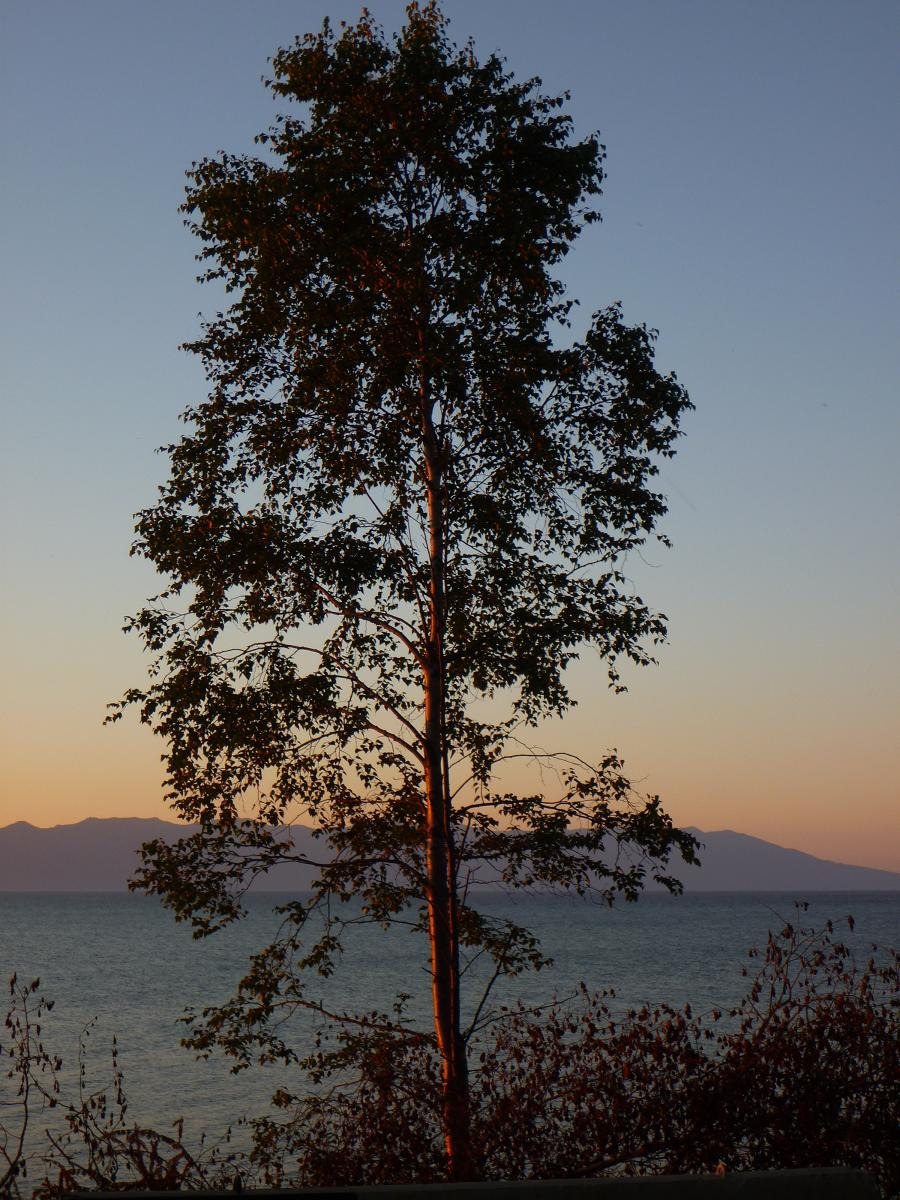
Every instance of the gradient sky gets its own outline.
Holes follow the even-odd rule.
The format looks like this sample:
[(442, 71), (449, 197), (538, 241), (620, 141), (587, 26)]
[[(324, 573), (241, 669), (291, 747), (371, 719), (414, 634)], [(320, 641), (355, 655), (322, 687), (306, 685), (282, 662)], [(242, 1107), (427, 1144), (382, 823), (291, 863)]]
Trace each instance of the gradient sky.
[[(587, 658), (574, 673), (580, 708), (563, 726), (541, 730), (536, 741), (593, 757), (615, 745), (644, 790), (660, 793), (677, 823), (743, 831), (826, 857), (900, 870), (898, 633), (900, 485), (897, 79), (900, 9), (895, 2), (684, 0), (445, 0), (455, 41), (472, 35), (482, 56), (499, 48), (519, 78), (540, 73), (547, 91), (569, 90), (578, 134), (599, 130), (609, 150), (603, 219), (570, 254), (566, 277), (587, 312), (621, 298), (627, 319), (659, 328), (658, 361), (685, 382), (695, 403), (677, 459), (662, 471), (675, 550), (650, 549), (625, 567), (646, 599), (669, 615), (670, 639), (657, 668), (628, 673), (629, 695), (612, 697), (597, 663)], [(205, 392), (200, 366), (176, 347), (196, 333), (198, 310), (214, 302), (195, 282), (194, 247), (177, 212), (189, 163), (220, 148), (243, 152), (275, 112), (261, 81), (269, 54), (325, 17), (356, 19), (358, 6), (302, 0), (157, 2), (5, 0), (0, 15), (2, 309), (0, 327), (3, 690), (0, 702), (0, 826), (22, 818), (40, 826), (111, 815), (162, 815), (160, 745), (134, 721), (103, 729), (104, 705), (145, 676), (139, 645), (119, 632), (123, 617), (158, 587), (147, 565), (128, 559), (133, 512), (150, 502), (167, 466), (153, 448), (178, 436), (177, 414)], [(375, 18), (392, 30), (403, 21), (401, 3), (369, 0)]]

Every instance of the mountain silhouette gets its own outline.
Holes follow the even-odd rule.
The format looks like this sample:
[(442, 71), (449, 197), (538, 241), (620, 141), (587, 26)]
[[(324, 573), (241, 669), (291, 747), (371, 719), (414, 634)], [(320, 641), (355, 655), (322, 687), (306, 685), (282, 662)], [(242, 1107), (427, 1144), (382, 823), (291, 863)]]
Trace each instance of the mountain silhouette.
[[(18, 822), (0, 829), (0, 891), (124, 891), (140, 864), (138, 849), (144, 843), (157, 838), (171, 843), (193, 832), (197, 827), (151, 818), (88, 818), (77, 823), (39, 829), (27, 822)], [(313, 869), (291, 864), (283, 864), (273, 869), (266, 878), (255, 885), (257, 890), (292, 891), (309, 889), (314, 875)], [(315, 842), (309, 829), (299, 825), (292, 833), (296, 847), (314, 857), (322, 857), (322, 845)]]
[[(172, 842), (192, 831), (192, 827), (152, 818), (89, 818), (80, 822), (43, 829), (21, 821), (0, 829), (0, 891), (123, 891), (139, 864), (138, 846), (157, 837)], [(690, 830), (704, 845), (699, 868), (679, 863), (671, 872), (683, 880), (686, 891), (835, 891), (900, 890), (900, 873), (828, 861), (730, 830), (710, 832)], [(308, 889), (314, 877), (314, 868), (284, 863), (253, 884), (257, 891), (300, 891)], [(324, 844), (314, 839), (309, 828), (296, 825), (290, 832), (297, 851), (321, 858)]]
[(686, 891), (887, 891), (900, 890), (900, 873), (858, 866), (822, 859), (800, 851), (783, 847), (733, 830), (706, 832), (696, 828), (688, 828), (701, 843), (700, 868), (679, 862), (671, 872), (683, 881)]

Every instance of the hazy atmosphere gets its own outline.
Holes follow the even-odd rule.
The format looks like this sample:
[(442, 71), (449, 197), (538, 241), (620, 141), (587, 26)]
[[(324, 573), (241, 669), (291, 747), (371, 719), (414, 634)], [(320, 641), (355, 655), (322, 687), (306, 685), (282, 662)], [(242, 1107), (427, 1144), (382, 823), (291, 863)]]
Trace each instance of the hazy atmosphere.
[[(473, 38), (481, 55), (500, 48), (519, 79), (540, 73), (546, 92), (570, 91), (576, 136), (599, 130), (608, 152), (602, 223), (583, 235), (566, 262), (566, 279), (585, 315), (620, 298), (627, 320), (659, 328), (658, 361), (686, 385), (694, 403), (677, 456), (661, 473), (674, 549), (654, 548), (624, 564), (638, 592), (670, 620), (658, 667), (624, 672), (627, 695), (611, 695), (602, 663), (586, 655), (573, 672), (580, 707), (563, 723), (537, 731), (534, 741), (594, 758), (616, 746), (641, 789), (659, 794), (677, 824), (736, 830), (844, 862), (900, 870), (897, 603), (900, 596), (897, 235), (896, 64), (900, 11), (893, 3), (575, 2), (444, 0), (455, 40)], [(139, 644), (120, 633), (124, 617), (161, 588), (147, 565), (128, 558), (134, 512), (151, 502), (168, 464), (154, 449), (178, 438), (178, 414), (206, 392), (199, 363), (177, 350), (219, 298), (196, 284), (195, 247), (177, 212), (190, 162), (221, 149), (246, 152), (277, 111), (261, 81), (269, 54), (330, 18), (355, 20), (359, 6), (313, 2), (70, 3), (6, 0), (0, 16), (0, 79), (3, 270), (0, 376), (2, 392), (2, 761), (0, 826), (22, 819), (43, 827), (93, 816), (169, 816), (161, 795), (160, 745), (134, 718), (104, 729), (105, 705), (145, 677)], [(371, 0), (374, 18), (390, 30), (403, 23), (403, 4)]]

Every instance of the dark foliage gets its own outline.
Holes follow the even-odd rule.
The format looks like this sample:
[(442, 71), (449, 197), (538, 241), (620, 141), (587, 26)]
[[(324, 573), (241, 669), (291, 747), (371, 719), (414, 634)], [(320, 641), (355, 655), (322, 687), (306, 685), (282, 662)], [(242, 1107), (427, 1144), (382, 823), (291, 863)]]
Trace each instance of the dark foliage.
[(46, 1050), (42, 1038), (42, 1024), (54, 1003), (41, 995), (39, 978), (22, 984), (14, 974), (9, 981), (9, 1002), (0, 1043), (0, 1069), (3, 1073), (0, 1085), (0, 1197), (16, 1194), (20, 1183), (27, 1173), (27, 1147), (34, 1128), (48, 1111), (57, 1105), (59, 1092), (57, 1072), (61, 1064), (59, 1058)]
[(208, 1144), (205, 1134), (196, 1148), (189, 1149), (183, 1139), (183, 1119), (176, 1120), (169, 1133), (131, 1124), (115, 1039), (112, 1047), (110, 1084), (91, 1090), (86, 1083), (86, 1043), (91, 1027), (84, 1029), (80, 1037), (77, 1094), (67, 1096), (60, 1083), (63, 1060), (45, 1049), (42, 1026), (55, 1004), (43, 996), (38, 978), (23, 986), (14, 975), (9, 984), (10, 999), (0, 1046), (5, 1071), (0, 1079), (0, 1200), (52, 1200), (80, 1189), (129, 1191), (139, 1188), (171, 1191), (232, 1186), (245, 1157), (232, 1152), (229, 1133), (220, 1143)]
[[(900, 975), (896, 953), (875, 949), (870, 961), (859, 965), (829, 927), (817, 932), (788, 922), (761, 951), (752, 952), (747, 996), (735, 1010), (700, 1014), (663, 1005), (620, 1013), (611, 992), (535, 1013), (520, 1009), (506, 1013), (480, 1040), (477, 1072), (473, 1073), (473, 1133), (480, 1174), (489, 1179), (588, 1177), (609, 1172), (636, 1174), (741, 1170), (843, 1165), (864, 1168), (879, 1177), (886, 1197), (900, 1195)], [(289, 1174), (310, 1185), (434, 1181), (444, 1178), (440, 1128), (439, 1073), (432, 1047), (373, 1033), (358, 1078), (322, 1096), (293, 1101), (287, 1119), (259, 1123), (257, 1153), (262, 1164), (272, 1156)]]

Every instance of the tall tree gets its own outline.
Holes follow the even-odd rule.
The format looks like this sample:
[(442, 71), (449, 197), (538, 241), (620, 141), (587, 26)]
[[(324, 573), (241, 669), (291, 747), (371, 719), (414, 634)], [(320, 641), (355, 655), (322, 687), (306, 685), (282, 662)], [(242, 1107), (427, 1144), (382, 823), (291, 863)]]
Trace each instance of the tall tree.
[[(445, 1153), (451, 1179), (474, 1174), (460, 977), (464, 955), (486, 950), (501, 975), (543, 961), (527, 930), (479, 914), (467, 894), (474, 873), (490, 871), (509, 886), (544, 885), (635, 898), (648, 869), (674, 889), (665, 865), (673, 848), (692, 859), (694, 841), (674, 828), (655, 797), (637, 802), (614, 754), (595, 767), (564, 757), (550, 791), (516, 796), (494, 782), (517, 731), (571, 706), (564, 670), (584, 646), (596, 648), (618, 688), (617, 661), (648, 662), (665, 624), (627, 585), (621, 559), (652, 535), (667, 506), (652, 486), (660, 456), (670, 456), (689, 397), (673, 377), (656, 372), (649, 330), (625, 325), (618, 306), (596, 313), (581, 341), (569, 336), (572, 305), (554, 271), (584, 224), (596, 220), (604, 151), (595, 137), (574, 142), (563, 98), (542, 95), (539, 79), (517, 83), (499, 58), (452, 46), (437, 5), (409, 6), (406, 28), (390, 40), (370, 20), (304, 37), (274, 56), (271, 88), (288, 109), (259, 140), (260, 157), (221, 155), (193, 165), (184, 210), (203, 247), (204, 279), (222, 281), (232, 300), (188, 347), (205, 363), (209, 398), (184, 415), (190, 431), (168, 450), (172, 472), (155, 505), (138, 516), (136, 550), (169, 578), (169, 587), (130, 622), (156, 657), (150, 684), (125, 696), (167, 741), (168, 798), (199, 830), (173, 847), (149, 844), (140, 881), (204, 934), (241, 914), (241, 889), (276, 862), (302, 857), (289, 838), (291, 822), (310, 819), (325, 839), (314, 894), (285, 906), (282, 935), (256, 959), (230, 1004), (208, 1011), (192, 1042), (202, 1051), (218, 1041), (241, 1060), (294, 1056), (273, 1017), (315, 1001), (306, 990), (307, 970), (331, 971), (346, 920), (388, 923), (409, 913), (428, 936), (435, 1040), (442, 1067)], [(361, 909), (334, 909), (333, 898), (361, 900)]]

